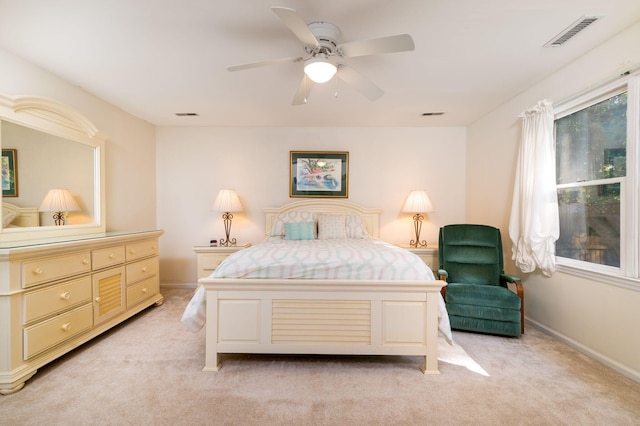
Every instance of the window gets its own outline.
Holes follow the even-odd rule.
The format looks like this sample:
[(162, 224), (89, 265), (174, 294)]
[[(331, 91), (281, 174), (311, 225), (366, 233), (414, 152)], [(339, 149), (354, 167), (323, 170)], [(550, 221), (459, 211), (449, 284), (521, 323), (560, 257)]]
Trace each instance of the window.
[(557, 263), (629, 278), (638, 278), (638, 233), (640, 218), (638, 211), (638, 163), (636, 157), (639, 149), (638, 130), (640, 119), (640, 102), (638, 94), (639, 77), (632, 76), (585, 95), (574, 101), (556, 107), (555, 133), (556, 141), (556, 174), (560, 227), (560, 235), (556, 245)]

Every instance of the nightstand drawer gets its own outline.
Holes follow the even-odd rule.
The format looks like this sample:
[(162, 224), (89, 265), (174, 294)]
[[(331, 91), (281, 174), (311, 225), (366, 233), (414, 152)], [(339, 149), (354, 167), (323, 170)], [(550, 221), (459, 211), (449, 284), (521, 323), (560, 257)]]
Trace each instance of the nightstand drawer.
[(127, 291), (126, 295), (127, 299), (126, 303), (128, 309), (137, 304), (159, 293), (159, 281), (156, 277), (152, 277), (133, 285), (127, 287)]
[(24, 296), (24, 323), (28, 323), (64, 310), (77, 305), (90, 302), (91, 298), (91, 277), (87, 276), (82, 278), (74, 280), (29, 293)]
[(211, 270), (215, 270), (229, 255), (228, 253), (222, 254), (209, 253), (202, 257), (202, 265), (203, 269)]
[(93, 316), (93, 309), (91, 304), (88, 304), (33, 326), (24, 329), (24, 360), (28, 359), (66, 340), (91, 328), (93, 324), (92, 320)]
[(92, 251), (92, 266), (93, 270), (101, 269), (106, 267), (113, 266), (119, 264), (124, 263), (125, 259), (125, 250), (124, 246), (116, 246), (108, 248), (96, 250)]
[(137, 282), (154, 276), (159, 273), (159, 262), (157, 257), (147, 259), (129, 264), (126, 267), (126, 281), (127, 285), (129, 285)]
[(158, 255), (158, 241), (155, 239), (152, 239), (126, 245), (126, 261), (130, 261), (156, 255)]
[(84, 252), (80, 252), (58, 257), (54, 257), (28, 262), (22, 263), (22, 284), (25, 288), (31, 286), (69, 276), (91, 271), (91, 256), (89, 251)]

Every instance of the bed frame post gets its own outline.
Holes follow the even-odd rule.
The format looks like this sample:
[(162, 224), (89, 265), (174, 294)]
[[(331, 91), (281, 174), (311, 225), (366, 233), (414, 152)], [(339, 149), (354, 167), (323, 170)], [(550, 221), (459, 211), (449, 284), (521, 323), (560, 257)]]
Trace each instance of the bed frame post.
[(440, 374), (438, 367), (438, 315), (439, 307), (437, 298), (439, 293), (429, 292), (426, 295), (426, 309), (425, 340), (426, 347), (425, 364), (421, 369), (424, 374), (434, 375), (435, 374)]
[(218, 371), (220, 367), (218, 360), (217, 344), (218, 340), (218, 291), (206, 289), (206, 322), (205, 365), (202, 371)]

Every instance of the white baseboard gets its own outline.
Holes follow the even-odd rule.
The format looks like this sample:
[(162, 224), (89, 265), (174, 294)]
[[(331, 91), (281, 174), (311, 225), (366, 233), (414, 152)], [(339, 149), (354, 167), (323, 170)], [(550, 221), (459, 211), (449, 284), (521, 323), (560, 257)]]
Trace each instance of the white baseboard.
[(618, 362), (603, 354), (572, 339), (567, 336), (552, 329), (536, 321), (526, 318), (527, 323), (547, 334), (564, 343), (574, 349), (616, 371), (634, 381), (640, 383), (640, 372), (634, 370)]
[(191, 289), (195, 289), (197, 286), (197, 284), (188, 282), (187, 283), (183, 282), (161, 282), (160, 285), (161, 288), (174, 288)]

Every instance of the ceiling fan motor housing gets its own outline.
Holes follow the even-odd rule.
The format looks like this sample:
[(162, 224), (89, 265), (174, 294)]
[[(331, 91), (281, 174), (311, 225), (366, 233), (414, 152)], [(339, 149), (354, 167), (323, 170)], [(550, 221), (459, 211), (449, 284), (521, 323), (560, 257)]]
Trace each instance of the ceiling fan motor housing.
[(337, 47), (341, 40), (342, 34), (340, 29), (336, 25), (329, 22), (319, 21), (310, 23), (307, 25), (310, 30), (315, 36), (321, 46), (320, 48), (309, 46), (305, 46), (305, 51), (310, 54), (315, 55), (319, 53), (325, 53), (329, 55), (337, 54)]

